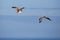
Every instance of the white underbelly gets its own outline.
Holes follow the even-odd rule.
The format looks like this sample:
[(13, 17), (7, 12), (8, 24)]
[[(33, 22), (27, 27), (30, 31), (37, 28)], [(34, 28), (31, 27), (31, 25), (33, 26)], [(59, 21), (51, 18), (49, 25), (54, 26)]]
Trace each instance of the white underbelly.
[(22, 12), (21, 11), (17, 12), (21, 14)]

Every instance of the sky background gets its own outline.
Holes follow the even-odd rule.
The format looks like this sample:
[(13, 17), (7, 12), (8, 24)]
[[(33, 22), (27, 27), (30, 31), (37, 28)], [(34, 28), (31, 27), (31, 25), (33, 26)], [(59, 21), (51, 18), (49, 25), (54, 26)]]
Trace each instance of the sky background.
[[(60, 0), (0, 0), (0, 38), (60, 38)], [(17, 15), (16, 10), (11, 8), (12, 6), (23, 7), (25, 7), (25, 9), (24, 9), (22, 14)], [(51, 21), (49, 21), (45, 19), (45, 21), (44, 19), (42, 23), (38, 23), (38, 19), (42, 16), (47, 16), (53, 20)]]

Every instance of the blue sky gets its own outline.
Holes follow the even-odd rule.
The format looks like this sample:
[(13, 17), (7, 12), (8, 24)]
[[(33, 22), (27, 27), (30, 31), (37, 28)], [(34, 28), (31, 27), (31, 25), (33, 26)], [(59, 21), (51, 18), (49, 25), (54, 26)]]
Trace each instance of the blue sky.
[[(11, 8), (12, 6), (17, 6), (17, 7), (25, 7), (24, 11), (23, 11), (23, 14), (21, 14), (20, 16), (42, 16), (42, 15), (48, 15), (48, 16), (60, 16), (59, 14), (60, 13), (60, 0), (18, 0), (18, 1), (17, 0), (7, 0), (6, 2), (5, 0), (0, 0), (0, 4), (1, 5), (0, 8), (1, 8), (1, 11), (0, 11), (1, 12), (0, 15), (16, 15), (15, 9), (13, 9)], [(40, 9), (40, 8), (47, 8), (47, 9)], [(50, 8), (56, 8), (51, 10)], [(39, 9), (39, 10), (38, 9)], [(48, 9), (49, 9), (49, 10)], [(44, 12), (43, 12), (44, 11)]]
[[(1, 18), (0, 23), (0, 38), (60, 38), (60, 0), (0, 0), (0, 6), (1, 4), (0, 9), (0, 20)], [(25, 7), (25, 8), (22, 14), (17, 15), (16, 10), (11, 8), (13, 6), (21, 7)], [(40, 24), (39, 25), (38, 20), (41, 16), (45, 16), (43, 15), (47, 16), (53, 20), (51, 21), (49, 21), (45, 19), (46, 20), (42, 20), (44, 21)]]

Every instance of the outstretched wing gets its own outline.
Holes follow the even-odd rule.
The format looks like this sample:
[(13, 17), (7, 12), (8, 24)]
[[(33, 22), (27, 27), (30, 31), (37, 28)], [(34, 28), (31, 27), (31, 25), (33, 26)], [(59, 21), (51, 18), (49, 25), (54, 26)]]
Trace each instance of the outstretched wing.
[(15, 8), (17, 7), (13, 7), (11, 8)]
[(45, 16), (44, 16), (40, 18), (39, 19), (39, 23), (41, 23), (43, 19), (44, 18), (49, 20), (50, 22), (51, 20), (51, 19)]
[(42, 21), (42, 18), (39, 18), (39, 23), (43, 22)]
[(45, 18), (48, 19), (50, 22), (51, 20), (51, 19), (47, 17)]
[(24, 7), (20, 8), (23, 9), (24, 9)]

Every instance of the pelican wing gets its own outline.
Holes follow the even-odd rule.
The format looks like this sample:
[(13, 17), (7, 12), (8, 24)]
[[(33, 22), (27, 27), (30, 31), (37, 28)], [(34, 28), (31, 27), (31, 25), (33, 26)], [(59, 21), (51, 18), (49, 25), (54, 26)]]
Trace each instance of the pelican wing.
[(23, 9), (24, 9), (24, 7), (20, 8)]
[(13, 7), (11, 8), (15, 8), (17, 7)]
[(42, 17), (40, 18), (39, 19), (39, 23), (43, 22), (42, 21)]
[(41, 23), (43, 19), (44, 18), (49, 20), (50, 22), (51, 20), (51, 19), (45, 16), (44, 16), (40, 18), (39, 19), (39, 23)]
[(47, 17), (46, 20), (47, 18), (50, 22), (51, 20), (51, 19)]

